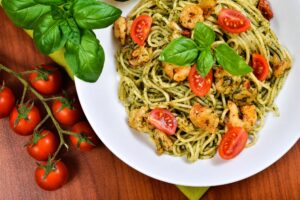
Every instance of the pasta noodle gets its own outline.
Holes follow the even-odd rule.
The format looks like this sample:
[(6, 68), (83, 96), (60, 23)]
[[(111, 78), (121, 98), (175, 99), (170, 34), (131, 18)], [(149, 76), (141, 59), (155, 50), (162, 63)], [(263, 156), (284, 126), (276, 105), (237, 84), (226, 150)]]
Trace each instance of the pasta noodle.
[[(121, 47), (116, 56), (118, 63), (117, 71), (120, 75), (119, 96), (129, 114), (129, 118), (134, 118), (134, 123), (140, 124), (139, 131), (149, 134), (156, 144), (158, 153), (167, 153), (177, 156), (184, 156), (190, 161), (195, 161), (199, 159), (207, 159), (213, 157), (216, 153), (223, 135), (226, 131), (226, 123), (229, 113), (228, 102), (233, 101), (239, 106), (244, 105), (232, 94), (228, 95), (220, 93), (217, 89), (216, 81), (215, 80), (210, 91), (205, 97), (199, 97), (193, 94), (189, 86), (188, 81), (178, 82), (171, 80), (165, 72), (162, 65), (158, 58), (163, 49), (177, 36), (178, 32), (175, 29), (182, 30), (179, 20), (180, 13), (186, 5), (200, 3), (196, 0), (143, 0), (132, 10), (128, 16), (128, 21), (133, 20), (138, 16), (147, 14), (152, 17), (153, 21), (152, 27), (145, 46), (149, 54), (149, 61), (140, 66), (132, 67), (130, 63), (132, 52), (139, 47), (130, 39), (127, 40), (125, 45)], [(250, 81), (253, 92), (253, 104), (257, 113), (258, 118), (256, 124), (251, 131), (248, 132), (249, 136), (247, 147), (254, 145), (257, 140), (258, 134), (264, 124), (264, 118), (267, 112), (272, 112), (279, 113), (274, 100), (281, 88), (287, 75), (289, 70), (286, 70), (282, 76), (278, 77), (274, 76), (273, 68), (274, 62), (284, 61), (291, 64), (292, 60), (288, 52), (279, 43), (277, 38), (270, 28), (270, 24), (262, 15), (256, 7), (258, 0), (217, 0), (216, 5), (210, 16), (206, 17), (203, 23), (212, 28), (217, 35), (217, 39), (212, 46), (213, 47), (225, 42), (235, 49), (245, 60), (250, 66), (251, 60), (251, 55), (255, 52), (264, 56), (270, 62), (270, 72), (273, 75), (264, 82), (258, 80), (253, 73), (247, 74), (239, 79)], [(166, 144), (160, 144), (157, 140), (157, 130), (147, 123), (148, 122), (135, 111), (145, 108), (144, 115), (148, 111), (157, 107), (162, 108), (166, 108), (176, 115), (178, 126), (176, 134), (171, 136), (167, 136), (172, 146), (166, 149)], [(217, 17), (222, 8), (231, 8), (242, 12), (251, 22), (251, 29), (246, 32), (239, 34), (234, 34), (224, 33), (222, 29), (217, 25)], [(210, 133), (194, 126), (190, 119), (189, 114), (192, 107), (195, 103), (199, 103), (204, 106), (212, 108), (218, 116), (220, 120), (216, 133)], [(214, 66), (215, 71), (219, 66)]]

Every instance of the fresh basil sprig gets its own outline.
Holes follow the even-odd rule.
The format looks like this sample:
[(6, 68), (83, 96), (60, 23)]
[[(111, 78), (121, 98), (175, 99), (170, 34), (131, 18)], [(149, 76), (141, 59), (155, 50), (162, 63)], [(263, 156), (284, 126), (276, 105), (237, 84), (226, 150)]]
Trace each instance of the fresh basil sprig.
[(5, 11), (12, 21), (18, 26), (26, 29), (30, 29), (34, 31), (33, 38), (36, 45), (43, 54), (48, 54), (65, 47), (65, 58), (74, 75), (85, 81), (94, 82), (98, 80), (103, 68), (105, 57), (103, 49), (92, 30), (93, 29), (104, 28), (110, 25), (121, 16), (121, 10), (105, 3), (94, 0), (3, 0), (2, 5)]
[(202, 23), (197, 23), (193, 35), (193, 40), (185, 37), (181, 37), (172, 41), (161, 53), (159, 59), (161, 61), (181, 66), (190, 66), (197, 63), (197, 70), (203, 78), (208, 74), (212, 67), (216, 62), (220, 65), (227, 71), (232, 74), (238, 76), (244, 75), (252, 71), (252, 68), (246, 63), (244, 59), (240, 56), (230, 47), (226, 44), (222, 44), (218, 46), (215, 50), (211, 48), (211, 46), (215, 40), (216, 36), (215, 32), (209, 27)]
[(162, 61), (165, 61), (169, 63), (178, 65), (183, 66), (189, 66), (195, 63), (199, 53), (198, 51), (197, 44), (191, 39), (184, 37), (179, 37), (171, 42), (163, 51), (160, 55), (159, 59)]

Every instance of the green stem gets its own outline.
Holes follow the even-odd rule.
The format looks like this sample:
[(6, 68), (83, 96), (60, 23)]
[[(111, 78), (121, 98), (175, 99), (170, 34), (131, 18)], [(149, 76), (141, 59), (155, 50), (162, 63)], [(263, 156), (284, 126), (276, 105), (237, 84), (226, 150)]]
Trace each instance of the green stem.
[(28, 83), (25, 85), (24, 86), (22, 96), (20, 104), (22, 105), (24, 102), (25, 97), (28, 89)]
[(50, 117), (48, 113), (47, 116), (45, 116), (41, 122), (36, 126), (35, 130), (37, 131), (49, 118)]
[(61, 99), (63, 97), (51, 97), (49, 98), (44, 98), (44, 101), (48, 101), (57, 100)]
[(21, 74), (14, 71), (0, 64), (0, 71), (2, 70), (14, 76), (22, 83), (24, 87), (28, 87), (28, 88), (42, 103), (47, 113), (48, 114), (57, 130), (59, 136), (60, 142), (59, 146), (57, 150), (51, 159), (52, 161), (54, 160), (64, 144), (67, 148), (68, 146), (65, 142), (62, 131), (63, 130), (60, 126), (59, 124), (54, 117), (50, 108), (46, 102), (43, 96), (28, 84), (28, 82), (23, 78)]
[(63, 134), (74, 136), (77, 134), (75, 133), (70, 131), (62, 130), (61, 130)]
[(20, 73), (20, 74), (25, 75), (26, 75), (36, 72), (35, 70), (31, 70), (29, 71), (25, 71)]

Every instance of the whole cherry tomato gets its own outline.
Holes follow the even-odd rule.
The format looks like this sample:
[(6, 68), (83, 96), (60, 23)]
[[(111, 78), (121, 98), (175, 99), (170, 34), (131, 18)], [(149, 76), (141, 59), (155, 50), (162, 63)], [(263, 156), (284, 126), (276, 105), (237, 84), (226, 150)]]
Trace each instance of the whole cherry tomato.
[(49, 156), (51, 156), (54, 154), (58, 147), (58, 140), (55, 135), (55, 134), (50, 131), (46, 130), (43, 130), (43, 131), (39, 133), (37, 132), (34, 133), (28, 145), (27, 146), (27, 150), (30, 156), (31, 156), (37, 160), (40, 161), (44, 161), (48, 160)]
[(38, 186), (45, 190), (51, 191), (59, 189), (61, 187), (67, 182), (68, 178), (68, 170), (64, 163), (61, 161), (47, 161), (49, 162), (44, 162), (42, 163), (36, 168), (35, 173), (35, 179)]
[(8, 87), (2, 86), (0, 89), (0, 118), (8, 117), (15, 104), (15, 97), (12, 91)]
[(74, 146), (78, 148), (82, 151), (87, 151), (91, 150), (100, 142), (98, 138), (95, 133), (91, 127), (88, 123), (83, 121), (84, 122), (79, 122), (73, 126), (71, 130), (75, 135), (70, 135), (69, 138), (71, 142)]
[(32, 104), (31, 105), (27, 104), (20, 104), (15, 107), (11, 113), (9, 118), (10, 126), (14, 132), (15, 132), (20, 135), (25, 136), (32, 134), (34, 130), (41, 120), (40, 112), (39, 111), (37, 107)]
[(79, 121), (83, 115), (83, 112), (78, 101), (74, 100), (71, 100), (63, 97), (59, 99), (54, 101), (52, 105), (52, 112), (54, 116), (60, 124), (71, 126), (73, 125)]
[(40, 67), (35, 69), (29, 76), (29, 80), (32, 86), (39, 92), (46, 95), (52, 95), (56, 93), (61, 89), (62, 81), (62, 76), (60, 70), (56, 67), (49, 65), (44, 65)]

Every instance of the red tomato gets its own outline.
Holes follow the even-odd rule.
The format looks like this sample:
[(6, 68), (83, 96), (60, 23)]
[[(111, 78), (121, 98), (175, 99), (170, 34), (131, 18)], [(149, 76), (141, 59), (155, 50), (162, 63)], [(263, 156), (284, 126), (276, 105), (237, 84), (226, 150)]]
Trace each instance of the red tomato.
[(51, 132), (47, 130), (44, 130), (40, 133), (34, 133), (33, 137), (31, 138), (30, 142), (27, 146), (27, 150), (29, 154), (30, 155), (34, 158), (39, 161), (44, 161), (48, 160), (49, 156), (51, 156), (54, 154), (58, 147), (58, 141), (55, 135)]
[(240, 127), (230, 127), (223, 137), (219, 147), (219, 154), (223, 159), (228, 160), (233, 158), (239, 154), (245, 147), (247, 142), (248, 136), (247, 132), (242, 128)]
[(132, 38), (134, 42), (141, 46), (143, 46), (150, 32), (151, 27), (152, 23), (152, 19), (150, 16), (144, 15), (140, 15), (142, 16), (137, 17), (133, 22), (130, 33)]
[(197, 71), (195, 64), (190, 71), (188, 79), (190, 87), (193, 93), (198, 96), (203, 97), (207, 95), (211, 88), (213, 80), (213, 74), (212, 69), (205, 78), (201, 77), (201, 76)]
[(16, 106), (11, 113), (9, 119), (10, 125), (14, 132), (15, 132), (20, 135), (25, 136), (32, 134), (35, 128), (39, 123), (41, 119), (40, 113), (37, 107), (33, 105), (22, 104), (17, 106)]
[(39, 166), (36, 169), (35, 174), (35, 178), (36, 182), (42, 189), (50, 191), (56, 190), (63, 186), (67, 181), (68, 179), (68, 170), (64, 163), (61, 161), (54, 161), (51, 163), (47, 162), (49, 163), (44, 162)]
[(259, 0), (258, 7), (258, 8), (261, 12), (264, 17), (268, 20), (271, 20), (273, 17), (273, 12), (271, 8), (270, 3), (269, 4), (268, 0)]
[(226, 31), (232, 33), (239, 33), (246, 32), (250, 27), (250, 20), (244, 15), (239, 11), (231, 9), (222, 9), (218, 16), (218, 23), (221, 28)]
[(93, 149), (100, 141), (91, 127), (87, 122), (79, 122), (72, 127), (71, 131), (77, 135), (74, 136), (70, 135), (69, 138), (71, 142), (74, 146), (78, 148), (82, 151), (89, 151)]
[(15, 104), (15, 97), (12, 91), (8, 88), (3, 86), (4, 87), (0, 88), (0, 118), (8, 117)]
[(269, 67), (268, 62), (265, 57), (259, 54), (253, 54), (252, 57), (252, 67), (254, 71), (255, 76), (261, 81), (262, 81), (266, 80), (269, 74)]
[(62, 83), (62, 77), (61, 73), (59, 69), (50, 65), (43, 65), (42, 67), (38, 68), (34, 72), (29, 75), (29, 80), (32, 86), (39, 92), (46, 95), (52, 95), (56, 93), (60, 90)]
[(54, 116), (60, 124), (71, 126), (78, 122), (81, 118), (83, 114), (83, 112), (78, 101), (77, 100), (72, 102), (72, 101), (66, 98), (62, 98), (58, 100), (55, 100), (52, 105), (52, 111)]
[(161, 131), (169, 135), (173, 135), (176, 133), (177, 125), (177, 121), (173, 114), (169, 111), (165, 109), (158, 108), (153, 110), (152, 110), (150, 114), (148, 119), (149, 123)]

